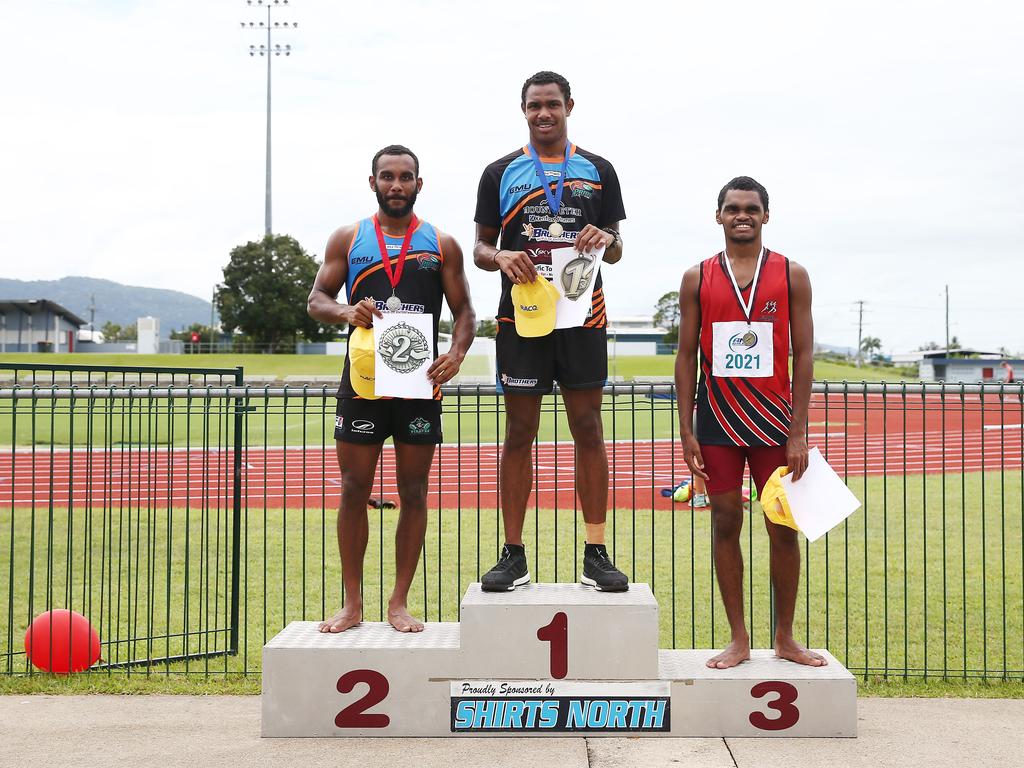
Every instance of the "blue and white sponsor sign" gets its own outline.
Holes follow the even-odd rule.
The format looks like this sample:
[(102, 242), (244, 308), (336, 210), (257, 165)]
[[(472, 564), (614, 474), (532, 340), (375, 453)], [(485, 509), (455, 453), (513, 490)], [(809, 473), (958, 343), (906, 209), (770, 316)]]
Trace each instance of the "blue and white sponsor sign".
[(666, 681), (622, 682), (584, 682), (508, 680), (502, 681), (451, 681), (451, 732), (615, 732), (630, 733), (669, 732), (671, 707), (670, 682)]

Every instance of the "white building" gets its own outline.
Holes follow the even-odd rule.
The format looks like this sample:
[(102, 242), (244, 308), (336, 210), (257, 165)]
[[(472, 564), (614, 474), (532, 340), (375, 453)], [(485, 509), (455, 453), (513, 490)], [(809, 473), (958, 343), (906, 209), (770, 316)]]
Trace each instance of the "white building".
[(658, 354), (658, 347), (668, 330), (655, 326), (651, 315), (625, 315), (610, 318), (607, 330), (607, 339), (609, 354), (626, 356), (635, 355), (653, 355)]

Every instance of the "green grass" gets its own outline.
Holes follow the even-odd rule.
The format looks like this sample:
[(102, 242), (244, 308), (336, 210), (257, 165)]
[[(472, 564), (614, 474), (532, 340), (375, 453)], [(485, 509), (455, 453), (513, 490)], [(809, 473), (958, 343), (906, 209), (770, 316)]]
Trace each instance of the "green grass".
[[(230, 368), (242, 366), (246, 374), (265, 376), (273, 375), (282, 380), (288, 376), (341, 376), (344, 360), (341, 356), (272, 354), (151, 355), (127, 354), (34, 354), (19, 353), (3, 355), (2, 362), (7, 363), (64, 365), (68, 364), (102, 366), (106, 365), (135, 366)], [(849, 365), (828, 360), (815, 360), (814, 377), (819, 381), (916, 381), (916, 375), (899, 369)], [(675, 355), (626, 356), (614, 355), (609, 358), (609, 374), (629, 380), (653, 376), (670, 378), (674, 373)], [(478, 376), (486, 374), (485, 358), (471, 353), (464, 364), (463, 374)]]
[[(861, 675), (863, 692), (870, 695), (1021, 696), (1024, 671), (1022, 503), (1020, 474), (974, 473), (962, 478), (939, 475), (854, 479), (849, 484), (867, 505), (825, 540), (806, 546), (797, 615), (797, 637), (815, 646), (824, 646)], [(31, 510), (3, 511), (0, 526), (0, 672), (25, 673), (21, 642), (29, 616), (39, 611), (52, 593), (54, 605), (69, 605), (91, 617), (106, 642), (104, 657), (110, 661), (185, 651), (180, 633), (189, 632), (188, 651), (224, 648), (227, 604), (227, 510), (123, 510), (54, 509), (52, 519), (45, 506)], [(243, 528), (241, 654), (204, 660), (182, 663), (76, 676), (71, 682), (46, 675), (0, 679), (0, 691), (224, 692), (257, 690), (258, 681), (245, 682), (243, 675), (259, 673), (261, 645), (290, 620), (318, 620), (340, 603), (340, 569), (334, 546), (334, 510), (249, 509)], [(682, 508), (671, 511), (616, 509), (609, 514), (610, 548), (618, 565), (635, 581), (651, 582), (661, 607), (660, 647), (712, 648), (723, 644), (728, 632), (711, 573), (709, 514)], [(491, 565), (500, 542), (498, 514), (493, 510), (431, 510), (424, 556), (411, 596), (411, 609), (428, 620), (457, 620), (458, 602), (467, 585)], [(575, 581), (583, 527), (571, 510), (530, 510), (525, 534), (535, 581)], [(747, 611), (755, 647), (771, 644), (766, 536), (758, 513), (742, 536), (747, 560)], [(372, 513), (364, 586), (365, 619), (381, 621), (392, 577), (392, 549), (396, 512)], [(996, 678), (1006, 673), (1017, 682), (978, 681), (980, 674)], [(147, 646), (146, 636), (172, 635)], [(92, 568), (91, 587), (82, 575)], [(888, 668), (888, 680), (876, 679)]]
[[(835, 381), (866, 382), (887, 381), (918, 381), (916, 371), (901, 369), (866, 366), (858, 367), (829, 360), (817, 359), (814, 363), (814, 380), (819, 381)], [(620, 376), (628, 380), (656, 377), (662, 378), (674, 376), (675, 355), (657, 355), (655, 356), (618, 356), (609, 358), (609, 375)]]
[[(85, 398), (49, 400), (0, 400), (0, 446), (79, 446), (110, 447), (132, 445), (144, 450), (162, 446), (233, 446), (233, 402), (225, 398), (153, 398), (104, 400)], [(333, 396), (264, 397), (258, 388), (254, 388), (245, 422), (243, 443), (252, 447), (333, 444), (333, 429), (336, 401)], [(675, 403), (668, 399), (644, 397), (642, 387), (637, 395), (624, 394), (606, 398), (603, 415), (606, 437), (622, 440), (665, 438), (677, 436)], [(461, 397), (446, 397), (443, 418), (444, 435), (449, 442), (496, 443), (505, 432), (505, 410), (500, 396), (466, 394)], [(562, 399), (548, 395), (543, 401), (539, 439), (544, 442), (569, 439), (570, 434)]]

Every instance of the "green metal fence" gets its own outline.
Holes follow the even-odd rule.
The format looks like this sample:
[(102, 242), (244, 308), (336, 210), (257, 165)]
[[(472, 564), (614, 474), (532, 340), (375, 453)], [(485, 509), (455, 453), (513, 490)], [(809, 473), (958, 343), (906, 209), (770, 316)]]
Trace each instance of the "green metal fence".
[[(101, 633), (103, 662), (96, 674), (144, 674), (259, 675), (261, 645), (292, 620), (319, 620), (338, 608), (342, 595), (334, 527), (341, 482), (333, 444), (333, 387), (147, 384), (53, 383), (0, 387), (0, 659), (3, 675), (32, 674), (21, 643), (30, 618), (50, 607), (68, 607), (86, 614)], [(1024, 390), (1021, 386), (821, 383), (814, 384), (809, 436), (862, 502), (862, 508), (820, 542), (806, 544), (796, 623), (802, 641), (828, 648), (855, 673), (864, 676), (1024, 679), (1024, 463)], [(610, 469), (609, 547), (617, 564), (635, 581), (650, 582), (661, 606), (661, 647), (715, 648), (729, 635), (714, 580), (709, 513), (660, 495), (688, 474), (681, 456), (672, 385), (636, 383), (606, 387), (604, 417)], [(426, 620), (457, 620), (461, 593), (492, 564), (500, 548), (499, 463), (505, 413), (493, 386), (446, 389), (444, 434), (431, 479), (429, 522), (411, 608)], [(560, 400), (545, 397), (526, 535), (532, 573), (537, 581), (575, 581), (581, 568), (582, 526), (573, 488), (573, 447)], [(771, 646), (772, 628), (767, 539), (756, 502), (744, 534), (747, 614), (755, 646)], [(393, 537), (397, 511), (373, 510), (363, 589), (365, 620), (383, 620), (393, 575)], [(393, 453), (384, 450), (376, 494), (397, 502)]]

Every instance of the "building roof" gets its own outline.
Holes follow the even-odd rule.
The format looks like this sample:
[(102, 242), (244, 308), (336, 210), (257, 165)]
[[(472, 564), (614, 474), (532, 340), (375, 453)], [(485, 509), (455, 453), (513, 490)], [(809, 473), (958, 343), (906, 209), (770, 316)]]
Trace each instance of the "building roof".
[(56, 302), (45, 299), (0, 299), (0, 312), (5, 314), (12, 311), (19, 311), (25, 314), (35, 315), (40, 313), (47, 312), (61, 316), (79, 327), (86, 325), (86, 321)]

